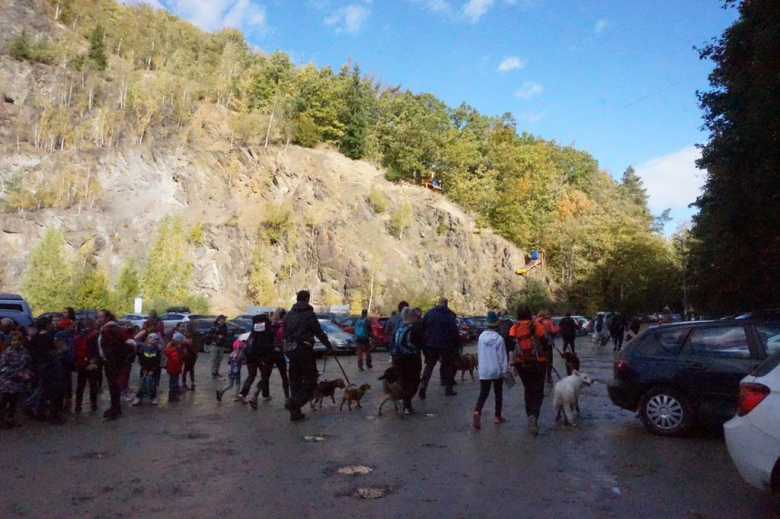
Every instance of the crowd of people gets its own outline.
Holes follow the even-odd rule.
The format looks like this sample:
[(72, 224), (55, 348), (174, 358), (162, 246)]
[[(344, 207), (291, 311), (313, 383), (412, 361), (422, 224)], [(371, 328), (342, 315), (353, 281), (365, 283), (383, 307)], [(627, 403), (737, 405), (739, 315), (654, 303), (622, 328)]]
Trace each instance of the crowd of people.
[[(4, 427), (17, 427), (16, 412), (19, 407), (33, 419), (62, 423), (65, 411), (83, 413), (84, 395), (88, 386), (90, 411), (97, 412), (103, 385), (107, 386), (111, 404), (102, 415), (109, 421), (122, 416), (122, 401), (137, 406), (147, 402), (157, 406), (163, 370), (168, 376), (168, 402), (176, 402), (183, 391), (195, 391), (195, 366), (198, 354), (194, 339), (195, 326), (179, 323), (169, 332), (153, 310), (141, 327), (120, 324), (110, 310), (99, 310), (97, 319), (87, 318), (78, 323), (71, 307), (51, 318), (39, 318), (25, 330), (6, 318), (0, 324), (0, 418)], [(222, 352), (229, 351), (226, 384), (215, 391), (217, 400), (232, 390), (234, 400), (257, 408), (258, 398), (270, 399), (270, 378), (275, 368), (280, 374), (286, 407), (292, 421), (304, 420), (303, 407), (311, 401), (319, 378), (314, 348), (316, 338), (330, 351), (332, 346), (310, 303), (310, 292), (301, 291), (289, 312), (279, 308), (273, 315), (254, 315), (249, 336), (230, 345), (225, 316), (218, 316), (206, 338), (213, 344), (211, 363), (212, 379), (221, 379)], [(552, 366), (552, 335), (560, 332), (569, 343), (569, 323), (564, 321), (559, 329), (543, 310), (534, 318), (527, 306), (518, 307), (515, 322), (496, 312), (487, 313), (487, 327), (478, 340), (480, 394), (473, 416), (473, 425), (479, 429), (482, 410), (492, 388), (495, 395), (494, 423), (502, 423), (503, 382), (518, 375), (524, 387), (529, 430), (538, 435), (537, 422), (542, 405), (544, 384)], [(447, 298), (439, 299), (437, 306), (425, 313), (403, 301), (384, 328), (390, 339), (391, 360), (398, 374), (404, 413), (414, 413), (413, 398), (425, 399), (437, 363), (445, 396), (456, 396), (454, 388), (462, 347), (455, 313), (449, 309)], [(373, 368), (370, 347), (370, 321), (365, 311), (356, 324), (359, 348), (358, 369)], [(137, 392), (130, 391), (131, 370), (136, 361), (140, 366)]]

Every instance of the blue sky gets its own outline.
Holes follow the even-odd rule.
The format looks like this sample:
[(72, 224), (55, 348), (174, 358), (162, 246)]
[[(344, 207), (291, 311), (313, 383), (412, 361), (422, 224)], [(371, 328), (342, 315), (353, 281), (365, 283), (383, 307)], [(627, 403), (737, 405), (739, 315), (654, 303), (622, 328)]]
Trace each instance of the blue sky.
[(156, 7), (164, 7), (209, 31), (228, 25), (243, 29), (251, 43), (266, 51), (287, 50), (296, 63), (312, 62), (337, 68), (350, 58), (385, 85), (401, 85), (416, 92), (429, 91), (453, 106), (464, 100), (485, 114), (499, 115), (510, 110), (517, 118), (519, 129), (590, 151), (605, 170), (618, 178), (630, 163), (643, 175), (654, 213), (670, 207), (675, 220), (668, 232), (691, 215), (687, 205), (695, 200), (703, 178), (693, 164), (698, 154), (693, 146), (706, 140), (694, 91), (706, 88), (711, 64), (700, 61), (692, 47), (721, 34), (737, 16), (736, 10), (723, 10), (719, 0), (556, 0), (143, 0)]

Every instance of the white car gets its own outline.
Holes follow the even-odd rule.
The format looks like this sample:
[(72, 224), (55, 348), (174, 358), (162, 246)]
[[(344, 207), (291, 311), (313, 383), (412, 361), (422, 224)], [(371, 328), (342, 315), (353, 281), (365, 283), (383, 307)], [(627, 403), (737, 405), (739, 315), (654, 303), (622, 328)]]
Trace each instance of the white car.
[(134, 326), (142, 327), (146, 321), (149, 315), (143, 314), (125, 314), (118, 319), (121, 321), (126, 321), (130, 323)]
[(738, 414), (723, 426), (729, 453), (743, 479), (756, 488), (780, 493), (780, 351), (768, 358), (741, 382)]

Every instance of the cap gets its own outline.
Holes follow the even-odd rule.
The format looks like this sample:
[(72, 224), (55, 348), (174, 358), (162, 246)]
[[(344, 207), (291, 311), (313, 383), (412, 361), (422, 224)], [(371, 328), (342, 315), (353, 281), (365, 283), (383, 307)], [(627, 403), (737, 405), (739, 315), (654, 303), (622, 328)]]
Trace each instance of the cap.
[(486, 322), (487, 326), (492, 327), (497, 327), (500, 323), (499, 319), (495, 311), (490, 311), (487, 313)]

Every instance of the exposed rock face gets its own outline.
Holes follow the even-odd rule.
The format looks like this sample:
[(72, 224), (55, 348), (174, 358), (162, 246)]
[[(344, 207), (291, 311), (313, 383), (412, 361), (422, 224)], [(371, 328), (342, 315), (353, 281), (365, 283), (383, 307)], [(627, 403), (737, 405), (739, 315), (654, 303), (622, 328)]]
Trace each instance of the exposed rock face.
[[(522, 284), (512, 271), (523, 263), (523, 254), (505, 240), (477, 227), (475, 221), (440, 195), (418, 187), (391, 184), (373, 165), (350, 160), (335, 152), (291, 147), (287, 150), (228, 150), (171, 149), (161, 145), (144, 148), (102, 150), (98, 153), (10, 154), (0, 159), (0, 173), (5, 181), (13, 171), (46, 171), (64, 159), (91, 168), (102, 186), (102, 195), (90, 206), (50, 209), (1, 215), (0, 261), (4, 262), (4, 291), (18, 291), (25, 266), (25, 257), (50, 225), (62, 229), (74, 256), (88, 254), (92, 261), (115, 278), (123, 261), (130, 259), (142, 266), (160, 220), (169, 215), (180, 216), (188, 227), (200, 223), (203, 228), (203, 245), (191, 247), (191, 259), (195, 266), (192, 291), (209, 296), (214, 310), (235, 311), (250, 303), (248, 274), (256, 247), (263, 247), (265, 264), (275, 284), (274, 301), (256, 301), (271, 304), (289, 301), (294, 291), (308, 286), (321, 304), (361, 297), (367, 301), (374, 287), (372, 303), (386, 312), (406, 291), (425, 296), (448, 295), (457, 309), (472, 312), (482, 311), (491, 292), (501, 300)], [(273, 244), (261, 240), (259, 231), (269, 212), (281, 208), (292, 208), (293, 234), (283, 242)], [(394, 213), (406, 207), (411, 210), (406, 226), (396, 238), (389, 230)], [(385, 211), (377, 214), (367, 199), (372, 190), (386, 196), (390, 203)]]

